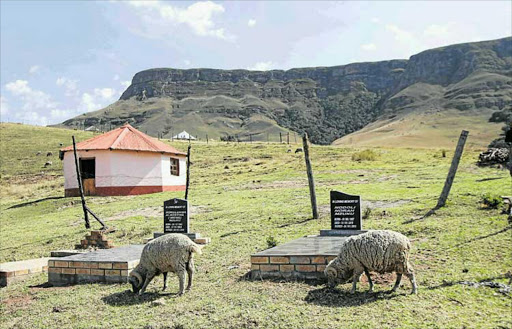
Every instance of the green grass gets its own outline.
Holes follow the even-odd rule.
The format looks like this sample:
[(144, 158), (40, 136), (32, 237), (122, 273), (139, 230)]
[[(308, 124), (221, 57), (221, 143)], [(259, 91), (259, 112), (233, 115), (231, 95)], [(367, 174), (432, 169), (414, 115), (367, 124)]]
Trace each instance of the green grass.
[[(510, 311), (512, 299), (486, 287), (474, 288), (453, 283), (463, 280), (474, 281), (487, 279), (507, 283), (501, 277), (512, 268), (512, 238), (506, 216), (498, 210), (481, 208), (481, 196), (487, 193), (510, 195), (510, 178), (506, 171), (475, 166), (478, 152), (471, 150), (464, 153), (447, 205), (431, 216), (421, 219), (435, 205), (451, 162), (452, 150), (443, 159), (440, 149), (373, 149), (379, 156), (373, 161), (352, 162), (352, 154), (364, 150), (338, 147), (312, 146), (311, 151), (320, 215), (320, 220), (312, 220), (303, 154), (287, 153), (288, 145), (280, 144), (193, 143), (190, 200), (192, 206), (191, 229), (213, 239), (196, 260), (197, 274), (192, 291), (179, 298), (161, 295), (162, 277), (151, 283), (145, 297), (132, 296), (127, 284), (90, 284), (59, 288), (37, 287), (47, 281), (44, 273), (0, 290), (0, 326), (6, 328), (88, 327), (149, 328), (171, 327), (196, 328), (461, 328), (492, 328), (512, 326)], [(363, 200), (391, 202), (409, 200), (398, 207), (372, 210), (372, 216), (362, 224), (368, 229), (392, 229), (406, 234), (413, 242), (411, 259), (417, 274), (419, 295), (407, 295), (410, 288), (407, 281), (398, 293), (365, 295), (366, 283), (359, 284), (359, 292), (353, 296), (348, 294), (349, 285), (342, 285), (329, 294), (322, 285), (301, 282), (249, 281), (243, 278), (250, 268), (250, 254), (267, 248), (269, 236), (281, 243), (315, 233), (330, 226), (328, 206), (330, 189), (361, 195)], [(35, 152), (67, 142), (75, 131), (1, 124), (1, 190), (10, 189), (10, 193), (3, 194), (0, 203), (0, 262), (47, 256), (51, 250), (73, 247), (86, 233), (78, 198), (52, 198), (64, 195), (59, 160), (55, 160), (50, 172), (52, 180), (41, 174), (40, 157), (33, 156)], [(151, 209), (161, 206), (165, 199), (184, 196), (181, 191), (123, 197), (88, 197), (89, 206), (118, 230), (111, 235), (116, 245), (136, 243), (162, 229), (162, 216)], [(391, 284), (376, 276), (376, 291), (390, 290)], [(168, 290), (177, 292), (177, 279), (172, 275)], [(174, 143), (178, 149), (186, 150), (186, 143)], [(155, 299), (166, 301), (164, 305), (154, 306)], [(25, 161), (12, 161), (13, 156)]]

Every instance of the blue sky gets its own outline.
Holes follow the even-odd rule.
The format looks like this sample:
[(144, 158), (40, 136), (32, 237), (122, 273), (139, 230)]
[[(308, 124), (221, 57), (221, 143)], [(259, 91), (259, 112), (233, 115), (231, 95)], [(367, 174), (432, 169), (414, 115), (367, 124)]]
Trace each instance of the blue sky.
[(317, 1), (221, 2), (213, 1), (186, 2), (142, 1), (0, 1), (0, 71), (1, 121), (20, 122), (42, 125), (57, 123), (82, 113), (102, 108), (116, 101), (138, 71), (155, 67), (232, 69), (241, 68), (262, 70), (301, 67), (341, 65), (356, 62), (404, 58), (427, 49), (451, 44), (501, 38), (512, 35), (512, 1), (478, 1), (432, 2), (410, 1), (396, 2), (374, 1), (323, 2)]

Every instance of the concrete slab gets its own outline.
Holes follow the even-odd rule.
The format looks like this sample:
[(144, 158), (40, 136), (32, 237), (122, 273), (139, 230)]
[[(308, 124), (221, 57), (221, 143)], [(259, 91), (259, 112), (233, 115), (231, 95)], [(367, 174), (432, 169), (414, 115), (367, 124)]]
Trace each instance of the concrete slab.
[(37, 273), (46, 272), (48, 268), (48, 262), (49, 258), (40, 258), (36, 259), (31, 259), (22, 261), (10, 262), (0, 264), (0, 286), (4, 287), (13, 282), (17, 280), (27, 276), (31, 274)]
[(254, 256), (336, 256), (339, 252), (339, 246), (348, 236), (310, 236), (308, 237), (303, 237), (281, 245), (265, 250), (253, 255)]
[(99, 249), (95, 251), (64, 257), (50, 258), (48, 262), (48, 282), (56, 286), (83, 283), (92, 283), (96, 282), (113, 283), (123, 283), (128, 282), (129, 274), (139, 263), (141, 253), (144, 245), (129, 245), (111, 249)]
[(290, 280), (299, 279), (313, 279), (320, 280), (324, 279), (324, 271), (327, 264), (338, 255), (341, 243), (349, 237), (347, 236), (326, 236), (314, 235), (300, 238), (278, 246), (251, 255), (251, 276), (253, 279), (258, 278), (266, 278)]

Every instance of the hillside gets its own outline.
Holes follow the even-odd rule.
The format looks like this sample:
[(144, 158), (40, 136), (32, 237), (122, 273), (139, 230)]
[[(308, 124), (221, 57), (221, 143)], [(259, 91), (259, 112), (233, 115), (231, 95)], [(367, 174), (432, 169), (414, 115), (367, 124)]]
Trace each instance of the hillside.
[[(310, 200), (303, 154), (287, 153), (288, 145), (259, 143), (192, 142), (191, 187), (189, 197), (191, 208), (191, 230), (213, 239), (195, 259), (196, 272), (192, 289), (180, 298), (175, 296), (178, 286), (177, 275), (169, 275), (167, 291), (162, 292), (162, 275), (151, 282), (144, 296), (133, 295), (129, 284), (87, 284), (62, 287), (47, 287), (47, 274), (38, 274), (0, 289), (0, 328), (410, 328), (511, 328), (512, 322), (510, 311), (510, 296), (496, 288), (462, 285), (461, 281), (477, 282), (483, 280), (507, 284), (504, 274), (512, 268), (510, 224), (500, 210), (481, 207), (481, 197), (486, 193), (505, 195), (510, 192), (508, 171), (475, 166), (478, 151), (465, 150), (446, 206), (431, 216), (420, 219), (436, 202), (450, 166), (452, 151), (442, 158), (440, 149), (415, 149), (373, 148), (377, 158), (372, 161), (353, 161), (351, 157), (362, 149), (314, 145), (310, 148), (320, 214), (319, 220), (311, 220)], [(391, 229), (407, 235), (412, 241), (411, 259), (419, 286), (419, 295), (409, 295), (410, 286), (406, 279), (397, 293), (385, 294), (393, 285), (395, 276), (373, 274), (375, 293), (365, 293), (368, 286), (364, 275), (355, 295), (349, 294), (351, 283), (341, 284), (334, 290), (328, 290), (322, 282), (247, 280), (245, 276), (251, 268), (250, 254), (269, 248), (266, 240), (271, 236), (281, 244), (330, 227), (329, 193), (332, 189), (360, 195), (365, 206), (372, 209), (363, 221), (364, 229)], [(80, 131), (35, 127), (17, 124), (0, 124), (2, 169), (0, 207), (0, 262), (47, 256), (53, 250), (70, 249), (85, 236), (80, 198), (64, 198), (62, 171), (54, 167), (51, 180), (41, 173), (41, 157), (34, 155), (37, 150), (53, 151)], [(183, 196), (183, 192), (165, 192), (145, 195), (118, 197), (86, 197), (90, 208), (117, 231), (110, 235), (116, 246), (141, 243), (143, 239), (162, 229), (163, 200)], [(173, 142), (178, 149), (186, 149), (188, 142)], [(92, 133), (81, 133), (79, 139), (89, 138)]]
[[(492, 113), (512, 107), (512, 37), (497, 40), (454, 45), (425, 51), (413, 56), (408, 60), (396, 60), (368, 63), (355, 63), (342, 66), (263, 71), (202, 69), (183, 70), (163, 68), (151, 69), (137, 73), (131, 84), (118, 101), (104, 109), (64, 121), (63, 126), (119, 125), (127, 121), (136, 127), (153, 135), (168, 137), (182, 130), (186, 130), (203, 138), (207, 134), (212, 138), (231, 135), (245, 136), (257, 133), (254, 140), (277, 140), (279, 133), (291, 131), (299, 133), (308, 132), (313, 142), (320, 144), (329, 144), (372, 123), (379, 129), (385, 124), (399, 125), (401, 120), (417, 121), (419, 116), (427, 116), (423, 121), (431, 123), (446, 117), (447, 121), (435, 123), (438, 128), (431, 129), (432, 137), (444, 144), (451, 142), (451, 123), (472, 115), (477, 126), (475, 145), (484, 146), (499, 135), (493, 124), (486, 124)], [(405, 130), (385, 138), (379, 145), (385, 145), (391, 139), (393, 145), (407, 144), (410, 138), (423, 139), (423, 130), (411, 130), (403, 125)], [(368, 126), (364, 136), (347, 137), (335, 143), (367, 143), (380, 134)]]

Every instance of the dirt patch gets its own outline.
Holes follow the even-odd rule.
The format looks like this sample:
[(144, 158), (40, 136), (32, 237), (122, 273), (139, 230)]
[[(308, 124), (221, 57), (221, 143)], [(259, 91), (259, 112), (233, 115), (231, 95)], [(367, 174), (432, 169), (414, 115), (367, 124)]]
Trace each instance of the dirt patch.
[[(157, 206), (155, 207), (151, 207), (139, 209), (135, 209), (123, 211), (104, 219), (107, 221), (112, 221), (122, 219), (129, 217), (141, 216), (146, 217), (163, 217), (163, 206)], [(203, 206), (190, 206), (190, 215), (195, 215), (207, 212), (210, 208)]]
[(32, 304), (35, 300), (33, 296), (29, 295), (22, 295), (24, 296), (19, 296), (7, 298), (3, 300), (2, 299), (2, 303), (6, 305), (8, 308), (13, 309), (24, 309), (28, 308), (30, 304)]
[(362, 208), (381, 209), (391, 208), (398, 207), (405, 204), (412, 202), (412, 200), (404, 199), (403, 200), (391, 201), (362, 201)]
[[(370, 272), (371, 278), (374, 284), (383, 285), (387, 285), (395, 282), (396, 278), (396, 274), (394, 273), (387, 273), (381, 274), (374, 272)], [(360, 279), (361, 282), (366, 283), (368, 282), (366, 275), (362, 275)]]
[[(362, 201), (362, 211), (366, 208), (377, 209), (382, 209), (398, 207), (405, 204), (412, 202), (412, 200), (411, 200), (403, 199), (405, 200), (389, 201)], [(330, 205), (328, 204), (326, 205), (319, 206), (319, 210), (321, 214), (326, 214), (330, 213)]]

